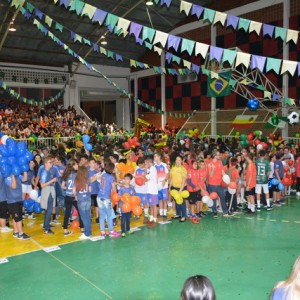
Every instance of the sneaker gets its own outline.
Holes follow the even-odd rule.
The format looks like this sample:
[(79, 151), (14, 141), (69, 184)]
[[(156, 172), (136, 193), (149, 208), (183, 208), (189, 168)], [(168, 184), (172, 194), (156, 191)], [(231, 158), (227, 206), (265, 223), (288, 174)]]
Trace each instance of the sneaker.
[(125, 233), (129, 234), (134, 234), (134, 232), (130, 230)]
[(147, 224), (149, 228), (153, 228), (157, 226), (157, 222), (151, 221)]
[(229, 212), (228, 213), (224, 213), (223, 216), (224, 217), (232, 217), (233, 215), (233, 213)]
[(283, 200), (279, 200), (281, 201), (278, 201), (280, 205), (285, 205), (287, 203)]
[(246, 213), (247, 214), (251, 214), (249, 215), (254, 214), (256, 213), (254, 212), (249, 209)]
[(18, 237), (16, 237), (20, 240), (26, 240), (30, 239), (30, 236), (26, 235), (28, 234), (23, 233), (22, 234), (18, 234)]
[(256, 209), (258, 213), (259, 212), (261, 211), (261, 207), (257, 207)]
[(73, 233), (70, 231), (66, 231), (68, 232), (64, 232), (64, 235), (65, 237), (71, 235)]
[(2, 227), (1, 230), (2, 233), (7, 233), (12, 231), (13, 229), (10, 228), (6, 226), (4, 227)]
[(149, 219), (146, 217), (145, 216), (143, 223), (144, 224), (148, 224), (149, 223)]
[(111, 231), (109, 234), (110, 237), (119, 237), (120, 235), (120, 233), (116, 231)]
[(273, 205), (277, 206), (281, 206), (280, 202), (279, 201), (275, 201), (274, 200)]
[(199, 224), (199, 220), (196, 218), (190, 218), (190, 221), (195, 224)]
[(267, 206), (266, 210), (269, 211), (273, 210), (272, 209), (272, 207), (271, 206)]
[(122, 238), (125, 238), (126, 236), (125, 232), (124, 234), (123, 232), (121, 235)]
[(46, 234), (52, 235), (55, 233), (50, 229), (48, 230), (44, 230), (45, 235)]
[(29, 219), (35, 220), (37, 218), (33, 215), (35, 214), (32, 214), (28, 216), (28, 220)]
[(49, 223), (55, 225), (60, 225), (61, 223), (59, 221), (55, 219), (56, 220), (53, 220)]
[(14, 232), (13, 235), (13, 237), (17, 238), (19, 234), (18, 232)]
[(90, 239), (90, 236), (86, 236), (84, 233), (80, 236), (79, 237), (80, 240), (85, 240)]
[(100, 236), (102, 237), (106, 237), (106, 233), (104, 232), (102, 232)]
[(216, 218), (218, 217), (218, 213), (217, 212), (213, 212), (213, 217)]
[(300, 196), (300, 192), (298, 192), (300, 191), (296, 192), (296, 196)]

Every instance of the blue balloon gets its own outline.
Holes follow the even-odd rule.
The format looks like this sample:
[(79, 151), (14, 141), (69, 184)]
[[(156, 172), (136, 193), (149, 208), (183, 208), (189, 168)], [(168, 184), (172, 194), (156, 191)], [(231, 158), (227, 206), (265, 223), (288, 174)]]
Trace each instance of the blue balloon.
[(9, 186), (12, 184), (12, 178), (10, 177), (6, 177), (5, 179), (5, 183), (8, 187)]
[(36, 202), (35, 201), (33, 208), (34, 212), (37, 213), (41, 213), (42, 211), (42, 207), (41, 209), (40, 203)]
[(16, 145), (12, 144), (8, 146), (7, 145), (7, 150), (9, 155), (12, 156), (14, 156), (17, 152), (17, 150)]
[(85, 148), (86, 150), (91, 151), (92, 149), (92, 145), (87, 143), (86, 145), (85, 143)]
[(17, 147), (15, 148), (17, 148), (16, 155), (19, 156), (24, 156), (26, 151), (26, 149), (27, 147), (25, 142), (24, 141), (20, 141), (22, 142), (17, 143)]
[(249, 101), (248, 99), (247, 106), (250, 110), (256, 110), (258, 109), (260, 104), (258, 100), (256, 99), (250, 99)]
[(33, 212), (34, 208), (35, 201), (29, 198), (27, 200), (26, 198), (23, 202), (23, 205), (28, 212)]
[(26, 199), (23, 201), (23, 205), (26, 210), (29, 205), (29, 201), (30, 200)]
[(16, 145), (16, 144), (15, 140), (11, 138), (7, 138), (6, 143), (7, 148), (9, 146), (11, 146), (15, 147)]
[(25, 164), (20, 166), (21, 173), (22, 172), (27, 172), (29, 169), (29, 164), (26, 162)]
[(284, 185), (280, 182), (278, 185), (278, 187), (279, 191), (283, 191), (284, 189)]
[(90, 136), (86, 135), (83, 135), (82, 138), (83, 143), (86, 144), (90, 141)]
[(28, 150), (25, 151), (25, 156), (28, 162), (32, 160), (34, 157), (34, 155), (32, 154), (33, 153)]
[(24, 165), (28, 163), (27, 158), (24, 156), (20, 156), (17, 160), (18, 165), (20, 166)]
[(12, 165), (11, 169), (11, 173), (16, 176), (19, 176), (21, 172), (20, 166), (17, 165), (17, 164), (13, 164), (15, 165)]
[(8, 158), (3, 156), (1, 156), (0, 159), (0, 165), (8, 162)]
[(9, 156), (8, 151), (6, 145), (1, 144), (0, 147), (0, 154), (4, 157)]
[(7, 163), (11, 165), (12, 165), (16, 163), (16, 158), (13, 156), (9, 156), (7, 159)]
[(1, 132), (0, 133), (0, 138), (6, 134), (2, 132)]
[(273, 186), (274, 185), (278, 185), (279, 181), (275, 178), (273, 178), (271, 182)]
[(7, 164), (9, 163), (5, 163), (1, 165), (0, 168), (1, 173), (4, 178), (5, 176), (5, 178), (10, 176), (11, 174), (11, 165)]

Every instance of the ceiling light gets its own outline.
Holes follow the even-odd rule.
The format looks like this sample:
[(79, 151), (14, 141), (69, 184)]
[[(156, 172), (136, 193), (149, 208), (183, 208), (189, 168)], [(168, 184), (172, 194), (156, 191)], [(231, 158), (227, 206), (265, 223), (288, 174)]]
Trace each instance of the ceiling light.
[(154, 4), (152, 0), (147, 0), (146, 3), (147, 6), (152, 6)]
[(14, 21), (15, 20), (11, 21), (9, 27), (9, 31), (14, 32), (16, 31), (16, 28), (14, 26)]
[(104, 35), (102, 36), (101, 36), (100, 40), (100, 44), (105, 45), (107, 45), (107, 41)]

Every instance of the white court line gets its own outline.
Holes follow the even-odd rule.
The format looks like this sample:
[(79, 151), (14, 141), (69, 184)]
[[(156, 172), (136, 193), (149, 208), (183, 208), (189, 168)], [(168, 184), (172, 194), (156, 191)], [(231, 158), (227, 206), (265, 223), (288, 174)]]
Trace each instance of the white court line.
[[(61, 260), (55, 256), (50, 252), (44, 252), (46, 253), (54, 259), (56, 260), (73, 273), (78, 276), (91, 285), (96, 289), (102, 293), (104, 295), (110, 299), (114, 299), (112, 297), (103, 290), (97, 286), (87, 278), (85, 277), (75, 270), (68, 265), (66, 264)], [(42, 251), (45, 247), (44, 247), (36, 241), (35, 240), (31, 238), (30, 240), (36, 244), (39, 248), (40, 247)]]

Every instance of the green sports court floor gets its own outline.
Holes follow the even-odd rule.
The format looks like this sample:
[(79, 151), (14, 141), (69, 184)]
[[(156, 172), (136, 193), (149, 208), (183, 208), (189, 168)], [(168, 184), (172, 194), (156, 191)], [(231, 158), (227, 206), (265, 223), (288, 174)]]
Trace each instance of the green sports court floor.
[[(60, 250), (47, 253), (43, 250), (42, 241), (34, 237), (29, 241), (13, 241), (25, 249), (32, 244), (39, 248), (31, 252), (7, 257), (8, 262), (0, 265), (0, 299), (101, 299), (179, 299), (181, 287), (187, 277), (197, 274), (204, 274), (212, 280), (219, 300), (232, 300), (237, 299), (248, 300), (258, 300), (269, 299), (270, 291), (276, 282), (287, 277), (295, 260), (300, 253), (300, 201), (293, 197), (287, 199), (287, 205), (274, 208), (271, 212), (263, 211), (253, 216), (239, 215), (229, 219), (220, 216), (215, 220), (209, 215), (197, 225), (190, 222), (180, 223), (175, 219), (171, 224), (160, 225), (152, 229), (143, 227), (132, 236), (94, 241), (72, 241), (66, 244), (59, 244)], [(0, 250), (10, 246), (10, 237), (0, 239)], [(53, 237), (44, 235), (45, 240)], [(94, 230), (95, 235), (100, 233)]]

